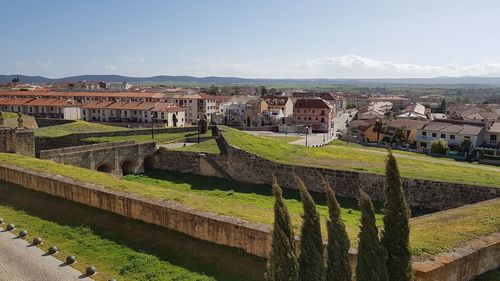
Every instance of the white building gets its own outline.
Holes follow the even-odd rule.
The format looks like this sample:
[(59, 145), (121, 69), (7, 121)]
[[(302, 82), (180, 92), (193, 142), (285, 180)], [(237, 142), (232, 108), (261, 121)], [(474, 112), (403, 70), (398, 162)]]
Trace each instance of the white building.
[(431, 143), (435, 140), (442, 139), (447, 141), (450, 146), (460, 146), (464, 139), (468, 139), (472, 142), (472, 147), (482, 146), (485, 132), (483, 123), (448, 120), (435, 120), (430, 122), (421, 129), (417, 129), (416, 143), (418, 147), (423, 147), (430, 148)]
[(131, 88), (132, 88), (133, 85), (127, 82), (109, 82), (111, 83), (106, 83), (106, 89), (113, 91), (125, 91)]

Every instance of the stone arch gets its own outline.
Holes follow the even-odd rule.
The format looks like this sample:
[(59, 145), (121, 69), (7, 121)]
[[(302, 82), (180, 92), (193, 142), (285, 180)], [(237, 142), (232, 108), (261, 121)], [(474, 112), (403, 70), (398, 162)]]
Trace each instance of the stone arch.
[(123, 161), (120, 166), (122, 171), (122, 174), (125, 175), (130, 174), (134, 174), (137, 172), (138, 168), (138, 164), (136, 160), (128, 159), (127, 159)]
[(154, 157), (153, 155), (149, 155), (145, 157), (143, 162), (144, 168), (145, 171), (149, 171), (153, 169)]
[(106, 162), (98, 165), (97, 166), (96, 170), (100, 172), (111, 173), (112, 173), (113, 169), (113, 167), (111, 163)]

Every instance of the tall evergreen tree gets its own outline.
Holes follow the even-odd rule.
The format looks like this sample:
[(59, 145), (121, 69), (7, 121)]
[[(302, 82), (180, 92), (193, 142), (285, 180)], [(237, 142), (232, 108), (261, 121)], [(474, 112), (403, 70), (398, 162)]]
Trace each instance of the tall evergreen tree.
[(326, 281), (351, 281), (352, 271), (351, 271), (349, 255), (350, 242), (346, 230), (345, 226), (341, 218), (341, 210), (334, 192), (328, 183), (324, 183), (324, 188), (326, 196), (329, 213), (329, 217), (327, 220), (327, 227), (328, 237), (326, 269)]
[(385, 201), (384, 206), (385, 214), (383, 219), (384, 223), (384, 227), (381, 240), (388, 254), (387, 261), (387, 267), (390, 281), (408, 281), (412, 279), (411, 256), (409, 241), (409, 219), (411, 215), (409, 207), (406, 201), (396, 160), (391, 151), (389, 151), (386, 163)]
[(385, 250), (379, 239), (378, 230), (375, 222), (375, 218), (373, 206), (369, 196), (365, 193), (361, 191), (359, 198), (359, 206), (362, 212), (357, 259), (356, 276), (356, 281), (389, 281), (386, 264), (386, 259), (387, 255)]
[(272, 248), (267, 266), (266, 279), (268, 281), (299, 281), (299, 268), (295, 248), (295, 239), (291, 222), (290, 217), (282, 196), (282, 191), (277, 182), (276, 178), (273, 175), (272, 182), (272, 188), (275, 199), (274, 208), (274, 216), (275, 216), (272, 235)]
[(299, 275), (301, 281), (321, 281), (325, 280), (325, 264), (323, 258), (324, 248), (321, 233), (321, 229), (319, 213), (317, 212), (315, 202), (307, 190), (302, 180), (295, 175), (294, 176), (295, 181), (300, 191), (304, 212), (302, 216), (301, 240), (299, 262)]

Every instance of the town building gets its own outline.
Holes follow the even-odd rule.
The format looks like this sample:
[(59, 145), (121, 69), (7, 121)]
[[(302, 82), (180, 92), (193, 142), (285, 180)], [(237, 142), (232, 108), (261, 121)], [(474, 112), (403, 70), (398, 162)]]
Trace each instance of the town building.
[(392, 103), (390, 102), (370, 102), (370, 103), (358, 109), (357, 115), (357, 119), (360, 120), (366, 120), (376, 118), (383, 118), (385, 114), (389, 113), (393, 107)]
[(80, 111), (81, 103), (72, 99), (40, 98), (10, 98), (0, 97), (0, 110), (5, 111), (16, 112), (40, 118), (53, 118), (71, 120), (78, 120), (81, 118)]
[(499, 122), (495, 122), (489, 126), (488, 127), (485, 134), (484, 143), (485, 146), (491, 147), (495, 148), (500, 149), (500, 120)]
[(281, 110), (283, 114), (284, 117), (292, 117), (294, 113), (293, 108), (294, 110), (294, 105), (292, 100), (290, 97), (286, 96), (263, 96), (262, 99), (265, 100), (268, 105), (268, 109), (273, 110)]
[(426, 110), (425, 106), (421, 104), (417, 103), (414, 103), (409, 105), (403, 110), (402, 110), (401, 114), (400, 114), (395, 117), (400, 118), (420, 119), (422, 120), (427, 119), (427, 114), (431, 112), (427, 110)]
[(325, 100), (329, 102), (330, 104), (335, 105), (336, 112), (336, 116), (342, 113), (346, 110), (347, 106), (347, 98), (346, 98), (339, 93), (325, 93), (320, 96), (320, 97)]
[(174, 103), (185, 110), (186, 114), (186, 122), (189, 124), (197, 124), (198, 120), (203, 118), (210, 122), (217, 112), (216, 107), (216, 101), (215, 96), (212, 96), (205, 93), (197, 93), (193, 94), (178, 94), (170, 95), (165, 98), (167, 102)]
[(263, 116), (262, 113), (266, 110), (268, 110), (268, 105), (266, 101), (260, 98), (258, 99), (249, 100), (246, 105), (247, 105), (245, 109), (244, 114), (245, 125), (249, 127), (261, 126), (262, 124), (262, 120)]
[(83, 105), (81, 108), (81, 113), (82, 119), (86, 121), (109, 122), (140, 123), (153, 123), (160, 124), (164, 127), (184, 127), (185, 123), (185, 112), (182, 108), (171, 103), (135, 102), (107, 101), (96, 101)]
[(333, 120), (335, 116), (335, 107), (328, 102), (322, 99), (318, 98), (310, 98), (306, 99), (298, 99), (294, 105), (293, 116), (294, 123), (298, 125), (302, 125), (311, 126), (313, 131), (322, 132), (331, 132), (333, 127)]
[(122, 91), (126, 91), (132, 88), (133, 85), (127, 82), (109, 82), (111, 83), (106, 83), (106, 90), (111, 91), (118, 91), (118, 92)]
[(464, 139), (468, 139), (472, 142), (472, 147), (477, 147), (482, 145), (483, 143), (485, 132), (485, 124), (478, 122), (472, 122), (453, 120), (446, 119), (448, 120), (437, 120), (431, 121), (421, 129), (417, 129), (416, 146), (419, 147), (430, 148), (431, 143), (435, 140), (442, 139), (447, 141), (450, 147), (459, 147)]

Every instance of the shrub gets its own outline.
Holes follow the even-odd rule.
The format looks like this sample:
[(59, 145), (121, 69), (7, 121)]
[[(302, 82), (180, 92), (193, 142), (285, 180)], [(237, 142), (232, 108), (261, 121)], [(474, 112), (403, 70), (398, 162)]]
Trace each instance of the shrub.
[(431, 152), (435, 154), (441, 154), (445, 155), (449, 149), (449, 147), (447, 141), (443, 139), (438, 139), (440, 140), (434, 140), (431, 145)]

